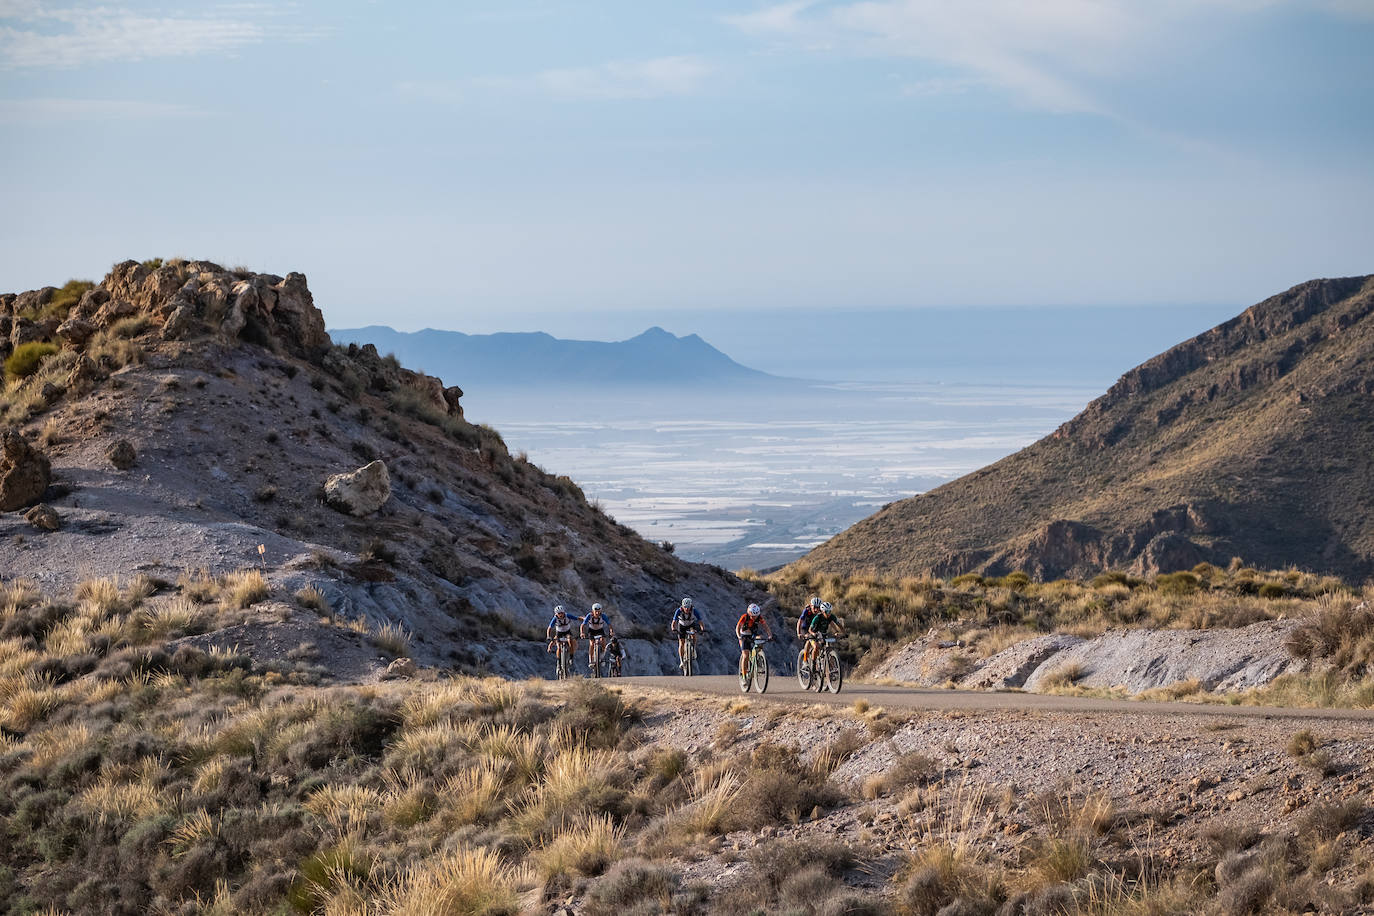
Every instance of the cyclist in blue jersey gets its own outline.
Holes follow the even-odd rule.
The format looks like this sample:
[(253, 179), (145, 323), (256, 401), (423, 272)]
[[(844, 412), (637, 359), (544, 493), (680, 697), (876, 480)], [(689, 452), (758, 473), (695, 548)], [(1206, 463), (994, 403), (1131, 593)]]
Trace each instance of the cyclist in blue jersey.
[(676, 609), (670, 623), (670, 631), (676, 633), (678, 639), (679, 649), (680, 669), (684, 664), (688, 634), (698, 631), (705, 633), (704, 621), (699, 612), (693, 608), (693, 600), (689, 597), (684, 597), (681, 602), (680, 607)]
[(614, 636), (614, 631), (607, 617), (602, 612), (604, 607), (599, 603), (594, 603), (589, 614), (581, 620), (581, 635), (588, 640), (588, 668), (593, 667), (592, 651), (596, 638), (601, 638), (603, 642), (603, 650), (607, 639)]
[(547, 652), (553, 653), (556, 640), (563, 637), (570, 638), (570, 654), (575, 653), (577, 637), (571, 632), (574, 622), (581, 622), (580, 618), (567, 614), (565, 606), (559, 604), (554, 610), (554, 615), (546, 629), (546, 637), (548, 641)]

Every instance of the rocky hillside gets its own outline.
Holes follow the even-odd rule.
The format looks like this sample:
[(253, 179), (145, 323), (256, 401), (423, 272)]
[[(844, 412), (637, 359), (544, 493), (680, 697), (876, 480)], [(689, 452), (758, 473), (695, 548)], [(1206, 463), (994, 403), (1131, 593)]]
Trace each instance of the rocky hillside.
[(970, 572), (1000, 574), (1019, 569), (1039, 578), (1084, 575), (1115, 568), (1147, 573), (1190, 568), (1203, 561), (1224, 566), (1239, 555), (1248, 564), (1279, 569), (1290, 565), (1359, 580), (1374, 572), (1374, 276), (1310, 281), (1255, 305), (1237, 317), (1146, 362), (1123, 376), (1109, 391), (1048, 437), (1011, 456), (923, 495), (894, 503), (818, 548), (803, 560), (822, 570), (949, 575)]
[[(464, 421), (459, 389), (380, 357), (373, 347), (333, 346), (301, 273), (273, 277), (201, 261), (117, 264), (104, 280), (0, 296), (0, 357), (5, 358), (6, 384), (0, 406), (0, 577), (32, 580), (46, 595), (71, 595), (81, 582), (106, 578), (155, 596), (194, 595), (195, 586), (246, 568), (260, 569), (269, 588), (249, 619), (213, 620), (182, 636), (213, 646), (216, 632), (245, 650), (279, 654), (305, 643), (351, 651), (320, 629), (390, 633), (393, 653), (405, 647), (422, 663), (516, 675), (546, 671), (541, 634), (553, 603), (582, 608), (601, 600), (632, 641), (633, 671), (675, 670), (674, 646), (664, 639), (669, 614), (682, 595), (692, 595), (712, 619), (723, 619), (748, 600), (749, 588), (721, 569), (686, 563), (638, 537), (587, 502), (577, 484), (510, 455), (498, 432)], [(387, 660), (362, 643), (354, 660), (321, 658), (364, 675)], [(707, 644), (707, 666), (725, 669), (734, 646)]]

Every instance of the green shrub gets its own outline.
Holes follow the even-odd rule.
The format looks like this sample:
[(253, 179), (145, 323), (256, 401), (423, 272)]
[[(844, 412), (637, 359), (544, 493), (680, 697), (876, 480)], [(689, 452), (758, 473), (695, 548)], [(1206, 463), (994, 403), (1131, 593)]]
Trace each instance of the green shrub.
[(1276, 583), (1265, 583), (1259, 587), (1258, 592), (1259, 597), (1269, 599), (1281, 598), (1287, 594), (1287, 590), (1281, 585)]
[(79, 303), (84, 293), (95, 287), (93, 281), (72, 279), (55, 292), (51, 300), (43, 307), (42, 318), (66, 318), (72, 308)]
[(27, 378), (35, 373), (45, 359), (58, 352), (59, 348), (52, 343), (40, 342), (30, 342), (19, 345), (5, 361), (4, 365), (6, 377), (12, 380)]
[(1187, 595), (1195, 593), (1200, 588), (1201, 580), (1199, 576), (1191, 572), (1180, 571), (1174, 573), (1164, 574), (1156, 577), (1155, 584), (1161, 593), (1169, 595)]

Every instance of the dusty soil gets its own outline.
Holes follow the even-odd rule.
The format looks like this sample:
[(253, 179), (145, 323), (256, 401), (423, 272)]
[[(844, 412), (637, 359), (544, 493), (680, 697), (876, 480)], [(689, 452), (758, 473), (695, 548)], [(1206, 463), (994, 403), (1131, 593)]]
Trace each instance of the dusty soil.
[(1072, 635), (1055, 634), (1029, 639), (984, 659), (973, 659), (961, 646), (931, 638), (914, 641), (894, 652), (874, 670), (873, 677), (933, 687), (951, 682), (960, 687), (1043, 689), (1047, 677), (1065, 669), (1080, 672), (1074, 682), (1082, 687), (1123, 688), (1130, 694), (1196, 679), (1202, 689), (1222, 692), (1247, 689), (1268, 683), (1281, 674), (1304, 670), (1304, 662), (1290, 654), (1284, 641), (1301, 620), (1274, 620), (1255, 623), (1244, 627), (1197, 630), (1179, 629), (1118, 629), (1087, 640)]
[[(763, 742), (799, 745), (805, 760), (848, 730), (856, 733), (863, 743), (831, 776), (850, 800), (791, 825), (735, 833), (681, 857), (686, 878), (727, 885), (753, 878), (746, 851), (777, 838), (830, 838), (863, 850), (867, 869), (846, 876), (851, 885), (881, 889), (903, 868), (910, 853), (948, 823), (952, 806), (978, 809), (978, 829), (966, 833), (989, 856), (1015, 861), (1035, 835), (1044, 836), (1044, 804), (1051, 798), (1082, 800), (1098, 794), (1110, 799), (1114, 847), (1120, 855), (1165, 868), (1217, 861), (1210, 837), (1230, 827), (1289, 835), (1325, 806), (1354, 800), (1365, 806), (1360, 823), (1336, 837), (1350, 863), (1363, 863), (1374, 850), (1374, 764), (1374, 715), (1338, 716), (1229, 707), (1174, 710), (1178, 704), (1121, 704), (1109, 710), (1076, 709), (867, 709), (809, 702), (799, 693), (733, 698), (629, 683), (628, 696), (645, 699), (644, 741), (685, 750), (700, 761), (745, 755)], [(937, 774), (929, 808), (904, 814), (899, 808), (899, 793), (864, 799), (864, 782), (891, 769), (899, 757), (915, 753), (929, 757)], [(1286, 748), (1295, 734), (1305, 729), (1314, 734), (1324, 765), (1291, 755)], [(1351, 864), (1331, 871), (1329, 884), (1351, 881), (1364, 866)], [(1041, 700), (1028, 695), (971, 695)]]

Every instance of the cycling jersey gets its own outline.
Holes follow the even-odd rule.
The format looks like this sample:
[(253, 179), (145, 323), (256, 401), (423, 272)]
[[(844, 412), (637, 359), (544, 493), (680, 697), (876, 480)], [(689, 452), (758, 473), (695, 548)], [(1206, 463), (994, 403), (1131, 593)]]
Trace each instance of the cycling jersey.
[(580, 619), (572, 615), (566, 615), (562, 622), (559, 621), (557, 615), (554, 615), (548, 626), (553, 632), (555, 637), (570, 635), (573, 626), (575, 622), (580, 622)]
[(736, 629), (738, 633), (751, 633), (763, 627), (763, 618), (761, 614), (757, 619), (746, 612), (738, 621)]
[(581, 621), (586, 629), (588, 638), (604, 636), (609, 623), (605, 615), (602, 615), (599, 621), (594, 619), (589, 615)]
[(680, 608), (674, 614), (670, 627), (685, 633), (701, 626), (703, 622), (701, 617), (694, 608), (689, 610), (684, 616), (684, 609)]
[(831, 624), (835, 623), (836, 619), (833, 615), (828, 617), (823, 614), (817, 614), (811, 620), (808, 626), (808, 629), (822, 635), (826, 633)]

